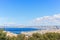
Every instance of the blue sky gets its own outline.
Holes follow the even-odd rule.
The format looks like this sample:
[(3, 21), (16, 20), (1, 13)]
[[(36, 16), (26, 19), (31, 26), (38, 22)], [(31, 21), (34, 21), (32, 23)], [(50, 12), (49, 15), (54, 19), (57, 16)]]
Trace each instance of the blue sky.
[(38, 18), (45, 16), (51, 16), (56, 14), (60, 14), (60, 0), (0, 0), (0, 25), (9, 24), (16, 24), (27, 25), (34, 24), (32, 23), (28, 23), (35, 19)]

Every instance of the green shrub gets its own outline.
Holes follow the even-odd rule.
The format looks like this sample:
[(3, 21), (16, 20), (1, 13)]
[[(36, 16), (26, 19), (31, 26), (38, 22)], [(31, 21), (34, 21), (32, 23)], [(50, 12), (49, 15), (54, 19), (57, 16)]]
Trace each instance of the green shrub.
[(3, 32), (3, 30), (0, 30), (0, 40), (60, 40), (60, 33), (47, 33), (43, 34), (37, 33), (33, 33), (31, 37), (30, 35), (28, 38), (23, 34), (18, 34), (16, 38), (15, 36), (13, 37), (6, 36), (6, 32)]
[(0, 40), (6, 40), (6, 32), (3, 32), (3, 30), (0, 30)]

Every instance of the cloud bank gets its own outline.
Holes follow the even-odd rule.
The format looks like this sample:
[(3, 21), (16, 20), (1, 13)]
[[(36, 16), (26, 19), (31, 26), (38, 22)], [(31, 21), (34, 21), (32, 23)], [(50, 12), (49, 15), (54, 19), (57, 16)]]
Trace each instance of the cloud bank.
[(32, 22), (33, 25), (38, 25), (36, 26), (43, 25), (60, 25), (60, 14), (54, 14), (56, 15), (49, 16), (45, 16), (34, 19)]
[(32, 26), (32, 27), (35, 26), (41, 26), (42, 24), (42, 26), (46, 25), (44, 26), (49, 25), (60, 25), (60, 14), (54, 14), (56, 15), (49, 16), (45, 16), (36, 18), (31, 21), (27, 24), (26, 25), (22, 24), (18, 24), (18, 22), (16, 23), (13, 19), (5, 18), (0, 17), (0, 26), (16, 26), (21, 27)]

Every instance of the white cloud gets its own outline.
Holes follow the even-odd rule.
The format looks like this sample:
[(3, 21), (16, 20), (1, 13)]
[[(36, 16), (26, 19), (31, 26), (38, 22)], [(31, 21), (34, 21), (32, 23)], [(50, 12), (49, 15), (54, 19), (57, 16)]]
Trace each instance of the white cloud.
[(10, 18), (4, 17), (0, 17), (0, 28), (6, 27), (10, 28), (8, 27), (15, 27), (13, 28), (18, 27), (26, 27), (22, 24), (19, 24), (17, 21), (17, 24), (14, 20), (14, 18)]
[(49, 16), (45, 16), (34, 19), (32, 22), (33, 25), (60, 25), (60, 14), (54, 14), (56, 15)]
[(20, 27), (26, 27), (26, 25), (31, 26), (29, 25), (33, 26), (46, 25), (60, 25), (60, 14), (54, 14), (56, 15), (48, 16), (39, 17), (37, 18), (32, 20), (32, 23), (30, 20), (30, 23), (25, 24), (27, 25), (19, 24), (18, 22), (16, 23), (13, 18), (4, 18), (0, 17), (0, 25), (1, 25), (14, 26), (12, 25)]
[(11, 26), (16, 24), (13, 22), (7, 22), (3, 24), (6, 26)]

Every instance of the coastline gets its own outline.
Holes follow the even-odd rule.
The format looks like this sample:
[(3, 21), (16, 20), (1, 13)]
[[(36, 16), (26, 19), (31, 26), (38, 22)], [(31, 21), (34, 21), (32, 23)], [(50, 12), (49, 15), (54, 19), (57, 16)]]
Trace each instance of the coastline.
[(6, 36), (13, 37), (13, 36), (17, 37), (17, 34), (7, 31), (2, 31), (5, 32), (6, 32)]
[[(25, 32), (21, 32), (22, 35), (23, 33), (26, 37), (31, 36), (32, 36), (33, 33), (38, 33), (43, 34), (52, 32), (51, 33), (55, 32), (53, 33), (60, 33), (60, 29), (56, 29), (58, 30), (41, 30), (33, 31)], [(7, 36), (13, 37), (13, 36), (17, 37), (18, 34), (13, 33), (8, 31), (2, 31), (7, 33), (6, 37)]]

